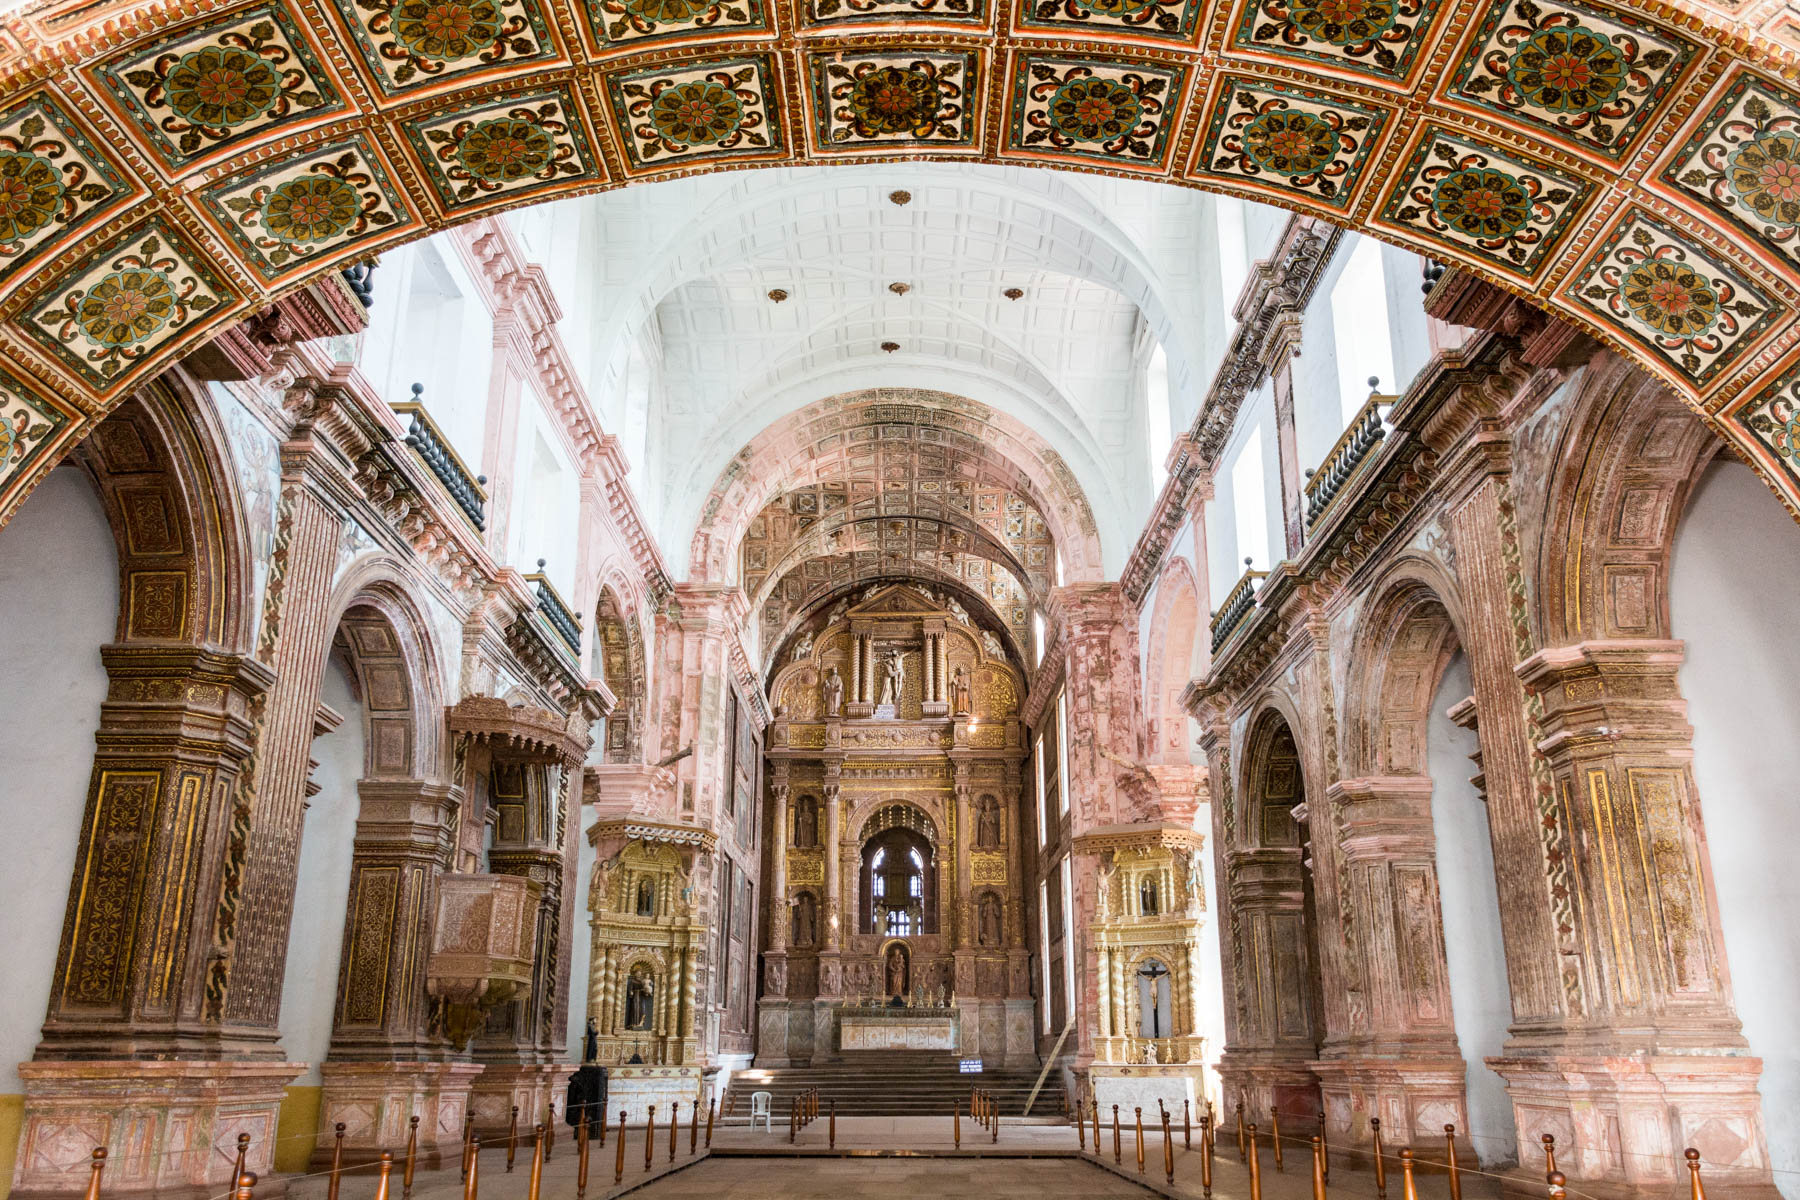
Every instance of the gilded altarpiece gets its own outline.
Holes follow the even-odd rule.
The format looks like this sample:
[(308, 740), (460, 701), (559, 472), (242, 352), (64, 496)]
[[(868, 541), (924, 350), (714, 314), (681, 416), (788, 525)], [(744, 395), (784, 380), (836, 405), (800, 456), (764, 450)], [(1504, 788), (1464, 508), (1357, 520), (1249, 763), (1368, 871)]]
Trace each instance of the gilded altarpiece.
[(949, 1022), (957, 1053), (1008, 1066), (1034, 1062), (1020, 772), (1025, 751), (1019, 712), (1024, 685), (998, 633), (975, 622), (955, 599), (915, 585), (888, 585), (843, 598), (791, 637), (770, 684), (775, 714), (768, 745), (763, 977), (758, 1009), (757, 1065), (823, 1062), (842, 1054), (846, 1013), (860, 1024), (928, 1020)]

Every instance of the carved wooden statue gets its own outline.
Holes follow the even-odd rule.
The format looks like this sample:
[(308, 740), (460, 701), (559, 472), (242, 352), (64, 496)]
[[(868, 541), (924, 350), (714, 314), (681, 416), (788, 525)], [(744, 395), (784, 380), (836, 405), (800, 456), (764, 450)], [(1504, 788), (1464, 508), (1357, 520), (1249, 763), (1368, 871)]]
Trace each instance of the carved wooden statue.
[(998, 800), (991, 796), (984, 796), (980, 799), (977, 821), (976, 847), (982, 849), (997, 849), (1000, 845), (1000, 820)]
[(966, 672), (963, 667), (958, 666), (952, 671), (951, 688), (952, 712), (959, 715), (972, 712), (971, 693)]
[(983, 946), (998, 946), (1001, 941), (1001, 905), (999, 899), (991, 893), (982, 896), (979, 907), (978, 930), (979, 944)]
[(828, 668), (822, 687), (824, 714), (829, 717), (841, 716), (844, 690), (843, 681), (835, 666)]
[(640, 964), (631, 970), (626, 986), (625, 1029), (643, 1032), (651, 1029), (654, 997), (654, 982), (648, 968)]
[(894, 945), (889, 948), (886, 959), (886, 976), (887, 992), (890, 998), (895, 999), (902, 997), (906, 994), (908, 981), (908, 965), (906, 951), (900, 945)]

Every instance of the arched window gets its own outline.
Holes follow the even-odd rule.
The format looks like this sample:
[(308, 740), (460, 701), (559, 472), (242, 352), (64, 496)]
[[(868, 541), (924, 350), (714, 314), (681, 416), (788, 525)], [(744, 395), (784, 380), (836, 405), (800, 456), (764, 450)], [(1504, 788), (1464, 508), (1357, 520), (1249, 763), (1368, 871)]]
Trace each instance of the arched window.
[[(1359, 238), (1352, 249), (1331, 291), (1330, 301), (1342, 413), (1346, 423), (1366, 402), (1371, 390), (1397, 392), (1389, 312), (1380, 243), (1368, 238)], [(1368, 380), (1378, 379), (1378, 386), (1372, 390)]]
[(874, 835), (864, 844), (859, 930), (896, 937), (937, 932), (936, 865), (932, 845), (920, 831), (903, 827), (892, 827)]

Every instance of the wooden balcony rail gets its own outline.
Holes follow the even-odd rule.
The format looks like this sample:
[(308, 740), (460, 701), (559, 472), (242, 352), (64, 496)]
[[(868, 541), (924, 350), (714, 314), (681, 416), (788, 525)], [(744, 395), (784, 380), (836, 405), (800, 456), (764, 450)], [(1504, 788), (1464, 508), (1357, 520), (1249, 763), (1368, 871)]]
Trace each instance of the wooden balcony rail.
[[(1372, 459), (1374, 452), (1386, 435), (1384, 415), (1398, 397), (1371, 392), (1369, 398), (1353, 417), (1344, 432), (1324, 458), (1319, 468), (1308, 475), (1305, 485), (1305, 523), (1309, 531), (1319, 522), (1337, 497), (1347, 492), (1360, 467)], [(1371, 388), (1379, 381), (1371, 377)]]
[(538, 571), (525, 576), (525, 580), (532, 585), (538, 600), (539, 608), (552, 626), (572, 651), (579, 655), (582, 633), (580, 620), (562, 599), (543, 571), (547, 560), (541, 558), (537, 560)]
[(1267, 577), (1268, 572), (1250, 569), (1251, 559), (1245, 558), (1246, 571), (1228, 594), (1211, 621), (1211, 647), (1215, 653), (1228, 641), (1232, 634), (1248, 615), (1254, 605), (1256, 589), (1260, 581)]
[(415, 382), (411, 388), (413, 400), (392, 405), (393, 411), (410, 419), (405, 441), (437, 478), (477, 531), (485, 531), (486, 477), (473, 475), (457, 455), (447, 439), (427, 414), (422, 401), (423, 385)]

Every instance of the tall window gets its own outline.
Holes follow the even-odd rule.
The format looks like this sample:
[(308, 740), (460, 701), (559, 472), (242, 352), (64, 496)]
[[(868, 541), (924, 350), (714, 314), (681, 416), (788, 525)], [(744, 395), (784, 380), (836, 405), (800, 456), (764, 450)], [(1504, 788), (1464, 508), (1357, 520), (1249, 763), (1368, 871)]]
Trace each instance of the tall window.
[(1166, 463), (1173, 439), (1171, 401), (1167, 355), (1159, 343), (1154, 347), (1148, 365), (1146, 381), (1146, 431), (1149, 468), (1153, 487), (1159, 490), (1167, 476)]
[[(1252, 430), (1231, 470), (1230, 476), (1238, 560), (1249, 558), (1254, 569), (1266, 569), (1270, 562), (1270, 545), (1265, 492), (1265, 475), (1262, 436), (1262, 428)], [(1234, 576), (1242, 572), (1234, 570)]]
[(1229, 313), (1243, 287), (1249, 268), (1249, 262), (1243, 202), (1235, 198), (1215, 197), (1214, 201), (1220, 261), (1220, 282), (1225, 311)]
[(1385, 280), (1379, 243), (1369, 238), (1358, 238), (1331, 292), (1330, 299), (1342, 415), (1346, 423), (1366, 402), (1371, 390), (1369, 379), (1378, 379), (1378, 390), (1391, 393), (1397, 390)]

